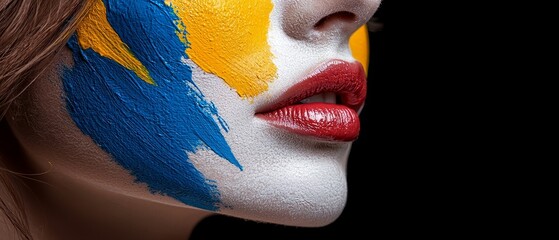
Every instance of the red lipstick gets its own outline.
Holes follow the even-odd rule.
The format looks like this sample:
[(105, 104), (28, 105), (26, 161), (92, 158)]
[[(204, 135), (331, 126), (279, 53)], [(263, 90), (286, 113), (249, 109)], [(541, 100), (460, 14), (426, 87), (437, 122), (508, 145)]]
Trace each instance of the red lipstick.
[[(360, 127), (358, 112), (364, 103), (366, 95), (366, 77), (363, 66), (358, 62), (351, 63), (340, 60), (332, 60), (321, 65), (300, 82), (291, 87), (272, 104), (258, 111), (256, 116), (268, 122), (272, 125), (298, 134), (328, 141), (355, 141), (359, 135)], [(323, 102), (310, 102), (323, 98)]]

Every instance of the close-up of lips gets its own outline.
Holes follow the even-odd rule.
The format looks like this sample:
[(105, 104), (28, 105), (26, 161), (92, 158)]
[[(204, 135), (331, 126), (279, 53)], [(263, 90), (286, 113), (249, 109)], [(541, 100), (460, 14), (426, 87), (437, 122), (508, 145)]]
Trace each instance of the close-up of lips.
[(310, 136), (320, 140), (333, 141), (352, 141), (357, 139), (360, 131), (360, 123), (358, 113), (363, 106), (366, 96), (366, 77), (363, 66), (358, 62), (350, 63), (339, 60), (332, 60), (320, 66), (302, 81), (291, 87), (273, 104), (257, 111), (257, 116), (269, 122), (273, 125), (301, 135)]

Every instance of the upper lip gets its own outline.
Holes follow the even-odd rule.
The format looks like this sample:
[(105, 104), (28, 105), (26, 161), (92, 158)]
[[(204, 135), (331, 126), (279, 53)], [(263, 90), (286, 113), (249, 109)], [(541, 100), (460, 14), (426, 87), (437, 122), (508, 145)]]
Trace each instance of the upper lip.
[(257, 110), (256, 113), (263, 113), (272, 111), (287, 106), (296, 104), (305, 99), (323, 93), (336, 93), (336, 104), (340, 104), (348, 107), (358, 112), (364, 103), (366, 95), (366, 75), (362, 65), (358, 62), (350, 63), (342, 60), (334, 59), (320, 65), (316, 68), (301, 81), (291, 87), (283, 94), (270, 104), (268, 104)]

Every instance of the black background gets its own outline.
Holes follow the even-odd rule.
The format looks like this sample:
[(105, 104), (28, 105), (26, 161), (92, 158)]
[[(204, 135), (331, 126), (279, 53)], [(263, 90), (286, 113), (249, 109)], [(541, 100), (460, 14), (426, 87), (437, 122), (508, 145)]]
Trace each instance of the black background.
[[(353, 145), (348, 164), (348, 199), (346, 207), (341, 216), (333, 223), (327, 226), (319, 228), (305, 228), (282, 226), (272, 224), (260, 223), (219, 215), (212, 216), (202, 221), (195, 229), (191, 239), (216, 239), (225, 237), (229, 239), (257, 238), (266, 239), (353, 239), (349, 236), (360, 236), (359, 239), (374, 236), (384, 235), (394, 230), (394, 221), (402, 222), (402, 208), (398, 208), (398, 199), (388, 195), (396, 192), (386, 186), (393, 186), (393, 181), (400, 181), (383, 170), (383, 161), (394, 161), (394, 157), (390, 156), (392, 152), (396, 155), (396, 149), (389, 147), (398, 137), (390, 134), (393, 123), (384, 124), (384, 121), (391, 121), (391, 118), (382, 115), (394, 113), (393, 109), (386, 108), (393, 105), (389, 101), (398, 101), (394, 96), (390, 97), (385, 88), (388, 78), (387, 57), (390, 53), (387, 47), (387, 37), (392, 30), (388, 12), (393, 8), (393, 1), (386, 0), (381, 5), (373, 17), (383, 25), (382, 29), (374, 32), (369, 32), (370, 44), (370, 59), (368, 81), (368, 97), (360, 116), (361, 120), (361, 134)], [(391, 167), (396, 163), (392, 162)]]

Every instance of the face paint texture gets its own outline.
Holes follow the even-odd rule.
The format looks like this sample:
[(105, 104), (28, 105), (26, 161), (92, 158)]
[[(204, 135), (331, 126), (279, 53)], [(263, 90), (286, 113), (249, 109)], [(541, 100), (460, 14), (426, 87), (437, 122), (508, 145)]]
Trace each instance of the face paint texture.
[(369, 42), (368, 31), (365, 25), (356, 30), (350, 38), (349, 43), (352, 54), (356, 60), (362, 63), (366, 73), (368, 72), (369, 56)]
[(102, 56), (113, 60), (128, 69), (132, 71), (143, 80), (149, 83), (154, 84), (153, 80), (149, 75), (148, 71), (144, 65), (131, 53), (127, 45), (123, 43), (119, 36), (110, 25), (106, 17), (106, 8), (102, 1), (96, 1), (92, 7), (90, 14), (90, 17), (84, 19), (81, 24), (77, 29), (77, 33), (81, 48), (86, 49), (92, 48), (96, 52)]
[(190, 46), (186, 51), (193, 61), (205, 71), (216, 75), (220, 77), (243, 98), (249, 98), (254, 97), (268, 89), (268, 84), (276, 77), (277, 69), (272, 60), (273, 56), (267, 40), (267, 35), (270, 23), (270, 14), (274, 4), (269, 0), (208, 0), (200, 1), (166, 0), (167, 4), (173, 8), (180, 20), (177, 24), (179, 28), (179, 34), (182, 40)]
[[(209, 149), (242, 170), (220, 130), (228, 131), (227, 125), (219, 115), (214, 104), (207, 101), (192, 80), (192, 70), (183, 62), (190, 57), (185, 53), (186, 46), (176, 34), (179, 30), (175, 23), (179, 20), (172, 8), (165, 4), (164, 0), (157, 1), (153, 0), (98, 0), (97, 6), (80, 27), (81, 31), (70, 39), (68, 45), (74, 53), (74, 65), (64, 71), (63, 80), (68, 111), (78, 127), (114, 158), (116, 162), (131, 172), (138, 182), (146, 183), (152, 192), (167, 195), (192, 206), (213, 211), (219, 210), (220, 197), (215, 183), (205, 178), (188, 159), (188, 155), (202, 148)], [(135, 59), (133, 66), (144, 66), (156, 85), (149, 84), (135, 69), (130, 67), (131, 59)], [(100, 14), (104, 7), (107, 14)]]

